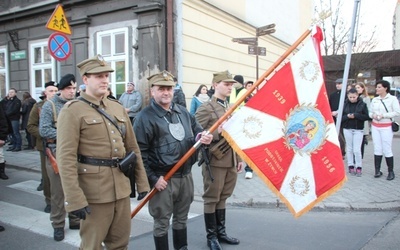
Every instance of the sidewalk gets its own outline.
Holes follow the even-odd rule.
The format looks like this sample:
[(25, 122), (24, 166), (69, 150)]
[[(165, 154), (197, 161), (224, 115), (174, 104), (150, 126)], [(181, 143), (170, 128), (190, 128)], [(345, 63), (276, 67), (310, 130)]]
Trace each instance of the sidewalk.
[[(363, 163), (363, 173), (362, 177), (351, 176), (347, 174), (348, 180), (340, 190), (327, 198), (322, 202), (316, 205), (315, 209), (325, 209), (334, 211), (339, 210), (371, 210), (375, 211), (384, 210), (400, 210), (400, 157), (396, 157), (400, 155), (400, 137), (396, 135), (393, 141), (393, 148), (396, 178), (392, 181), (386, 181), (387, 169), (385, 160), (382, 161), (382, 168), (383, 176), (380, 178), (374, 178), (373, 146), (371, 139), (366, 148)], [(278, 198), (263, 182), (254, 172), (253, 179), (244, 179), (244, 172), (238, 175), (238, 179), (234, 194), (227, 200), (230, 206), (264, 207), (273, 208), (285, 206)], [(34, 150), (25, 150), (18, 152), (4, 151), (6, 161), (6, 174), (9, 168), (21, 169), (40, 172), (40, 166), (39, 153)], [(195, 187), (195, 201), (202, 201), (203, 184), (202, 183), (201, 169), (196, 163), (193, 167), (193, 175)], [(12, 177), (9, 170), (8, 174), (11, 179)]]

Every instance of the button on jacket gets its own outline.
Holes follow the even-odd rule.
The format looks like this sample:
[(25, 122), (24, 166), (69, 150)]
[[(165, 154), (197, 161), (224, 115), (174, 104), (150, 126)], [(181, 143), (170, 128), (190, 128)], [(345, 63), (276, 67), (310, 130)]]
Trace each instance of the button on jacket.
[(90, 102), (98, 106), (115, 119), (119, 127), (126, 132), (125, 141), (116, 127), (106, 118), (96, 110), (84, 101), (74, 100), (67, 104), (60, 114), (58, 120), (57, 139), (57, 161), (59, 165), (65, 196), (66, 203), (65, 207), (68, 212), (76, 210), (86, 206), (90, 203), (103, 203), (112, 202), (129, 196), (131, 192), (130, 181), (117, 167), (97, 166), (79, 163), (77, 162), (78, 154), (89, 157), (110, 159), (116, 157), (123, 159), (128, 152), (133, 150), (137, 156), (137, 163), (135, 171), (135, 176), (138, 192), (150, 191), (140, 152), (128, 115), (122, 105), (116, 101), (105, 98), (100, 102), (84, 93), (80, 95)]

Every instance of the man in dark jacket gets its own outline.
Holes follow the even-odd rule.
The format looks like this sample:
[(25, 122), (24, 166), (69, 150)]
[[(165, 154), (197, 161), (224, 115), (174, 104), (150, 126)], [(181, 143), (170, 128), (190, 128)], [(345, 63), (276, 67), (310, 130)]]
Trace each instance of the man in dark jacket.
[(13, 135), (12, 133), (13, 141), (13, 146), (6, 150), (8, 151), (17, 152), (17, 151), (21, 151), (22, 139), (20, 133), (20, 117), (21, 101), (17, 98), (16, 93), (17, 95), (17, 90), (13, 88), (12, 87), (9, 91), (8, 95), (8, 99), (5, 103), (6, 107), (5, 106), (7, 120), (8, 119), (10, 122), (12, 127)]
[(204, 133), (202, 128), (190, 114), (187, 109), (172, 102), (174, 82), (173, 77), (169, 72), (165, 71), (148, 77), (152, 98), (150, 105), (143, 109), (136, 118), (134, 125), (134, 129), (137, 141), (141, 151), (143, 163), (151, 186), (159, 190), (149, 202), (149, 211), (154, 219), (154, 228), (153, 233), (156, 250), (168, 250), (168, 231), (170, 218), (173, 214), (172, 225), (174, 249), (187, 249), (187, 222), (188, 214), (194, 195), (194, 191), (193, 180), (191, 172), (192, 165), (196, 162), (196, 157), (192, 157), (186, 161), (174, 175), (168, 181), (163, 178), (193, 145), (197, 136), (201, 133), (203, 134), (200, 139), (201, 143), (210, 144), (212, 139), (212, 135)]
[[(344, 79), (340, 78), (335, 81), (336, 87), (336, 91), (330, 94), (329, 97), (329, 102), (333, 119), (336, 125), (336, 118), (337, 118), (340, 101), (340, 97), (342, 89), (342, 84), (343, 80)], [(346, 146), (342, 128), (340, 128), (339, 135), (339, 141), (342, 154), (343, 158), (344, 157), (346, 153), (345, 148)]]
[(175, 103), (183, 106), (186, 107), (186, 104), (185, 95), (176, 77), (174, 77), (175, 86), (174, 90), (173, 99), (172, 101)]

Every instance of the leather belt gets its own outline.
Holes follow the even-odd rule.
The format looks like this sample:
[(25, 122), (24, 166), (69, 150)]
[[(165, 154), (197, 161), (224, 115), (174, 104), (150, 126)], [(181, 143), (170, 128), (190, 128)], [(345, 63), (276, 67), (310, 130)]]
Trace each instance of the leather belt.
[(78, 157), (78, 162), (85, 164), (98, 166), (117, 167), (118, 167), (120, 159), (119, 158), (111, 159), (104, 159), (89, 157), (82, 155), (79, 154)]

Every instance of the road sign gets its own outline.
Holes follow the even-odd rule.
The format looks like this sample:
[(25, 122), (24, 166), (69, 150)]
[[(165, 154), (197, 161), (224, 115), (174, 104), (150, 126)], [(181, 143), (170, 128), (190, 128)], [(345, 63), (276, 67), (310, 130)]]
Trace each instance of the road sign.
[(250, 45), (248, 47), (248, 54), (255, 55), (266, 56), (266, 49), (265, 47), (261, 47)]
[(257, 36), (261, 36), (273, 33), (275, 32), (275, 29), (273, 29), (275, 26), (274, 22), (273, 24), (266, 25), (258, 28), (256, 30), (256, 34)]
[(52, 15), (48, 21), (46, 25), (46, 28), (51, 30), (56, 31), (67, 34), (71, 35), (72, 33), (63, 9), (61, 4), (58, 4)]
[(64, 34), (55, 32), (51, 35), (50, 36), (48, 40), (48, 48), (51, 55), (58, 61), (63, 61), (67, 59), (71, 55), (72, 51), (72, 47), (71, 42), (68, 37)]
[(274, 23), (272, 24), (266, 25), (258, 28), (256, 29), (257, 33), (259, 31), (267, 30), (270, 29), (275, 28), (275, 24)]
[(257, 32), (257, 36), (264, 36), (265, 35), (274, 33), (276, 30), (275, 29), (272, 29), (268, 30), (264, 30), (260, 32)]
[(258, 39), (256, 37), (253, 37), (249, 38), (234, 38), (233, 37), (232, 42), (238, 42), (239, 44), (256, 45), (258, 44)]

